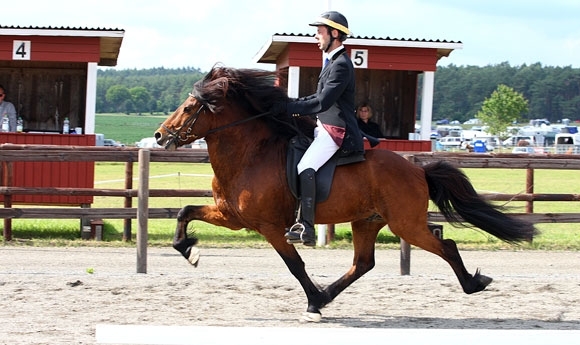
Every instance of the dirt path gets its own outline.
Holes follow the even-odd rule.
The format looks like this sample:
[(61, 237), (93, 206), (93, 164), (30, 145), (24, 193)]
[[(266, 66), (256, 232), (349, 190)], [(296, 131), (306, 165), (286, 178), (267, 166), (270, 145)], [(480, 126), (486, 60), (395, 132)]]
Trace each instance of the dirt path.
[[(399, 252), (395, 250), (378, 250), (376, 268), (349, 288), (324, 310), (322, 322), (318, 324), (300, 324), (297, 319), (307, 306), (303, 292), (275, 252), (269, 249), (204, 249), (199, 267), (194, 269), (171, 248), (150, 248), (148, 254), (148, 274), (136, 274), (136, 249), (114, 248), (46, 248), (0, 247), (0, 344), (94, 344), (95, 324), (118, 324), (310, 327), (448, 328), (511, 329), (580, 329), (580, 252), (481, 252), (477, 251), (461, 252), (468, 270), (473, 273), (477, 267), (495, 280), (486, 291), (473, 295), (465, 295), (448, 265), (441, 259), (420, 250), (413, 250), (411, 262), (411, 276), (399, 276)], [(352, 260), (352, 250), (301, 249), (308, 271), (318, 283), (325, 285), (336, 279), (347, 270)]]

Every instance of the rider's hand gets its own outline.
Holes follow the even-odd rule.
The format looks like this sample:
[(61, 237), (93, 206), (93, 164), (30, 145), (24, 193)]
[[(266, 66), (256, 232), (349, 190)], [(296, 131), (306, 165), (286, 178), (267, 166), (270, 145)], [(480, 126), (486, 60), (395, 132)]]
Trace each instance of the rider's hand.
[(274, 103), (270, 109), (270, 112), (275, 115), (279, 115), (281, 114), (286, 115), (287, 113), (287, 102), (285, 101), (278, 101)]

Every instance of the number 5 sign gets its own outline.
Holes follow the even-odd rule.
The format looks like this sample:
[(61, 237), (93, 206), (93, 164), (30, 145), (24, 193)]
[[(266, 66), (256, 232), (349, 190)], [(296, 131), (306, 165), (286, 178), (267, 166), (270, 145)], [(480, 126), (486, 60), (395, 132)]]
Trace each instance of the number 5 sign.
[(352, 49), (351, 52), (351, 60), (355, 68), (368, 68), (368, 50), (366, 49)]
[(13, 54), (12, 56), (13, 60), (30, 60), (31, 45), (31, 41), (19, 41), (15, 40), (14, 42), (13, 40)]

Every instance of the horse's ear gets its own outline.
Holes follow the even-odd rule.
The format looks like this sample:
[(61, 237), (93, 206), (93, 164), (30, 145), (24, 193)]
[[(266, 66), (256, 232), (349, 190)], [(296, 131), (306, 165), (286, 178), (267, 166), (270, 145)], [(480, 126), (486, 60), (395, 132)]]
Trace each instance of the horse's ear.
[(207, 100), (207, 106), (211, 112), (215, 113), (221, 110), (222, 106), (221, 105), (226, 96), (229, 85), (228, 79), (225, 77), (220, 77), (203, 84), (203, 89), (204, 99)]
[[(229, 82), (227, 77), (221, 77), (214, 80), (213, 80), (206, 85), (206, 87), (213, 94), (217, 97), (224, 98), (228, 90), (229, 86)], [(221, 92), (221, 96), (217, 96), (220, 94)]]

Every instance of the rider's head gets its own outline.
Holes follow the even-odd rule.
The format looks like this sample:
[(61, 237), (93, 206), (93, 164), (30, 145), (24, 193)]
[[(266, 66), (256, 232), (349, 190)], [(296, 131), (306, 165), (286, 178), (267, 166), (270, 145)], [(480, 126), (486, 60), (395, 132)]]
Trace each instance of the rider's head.
[(308, 25), (318, 27), (317, 35), (315, 35), (320, 49), (325, 52), (329, 52), (341, 43), (346, 40), (347, 36), (351, 34), (348, 25), (347, 19), (340, 13), (336, 11), (328, 11), (321, 14), (314, 22)]

